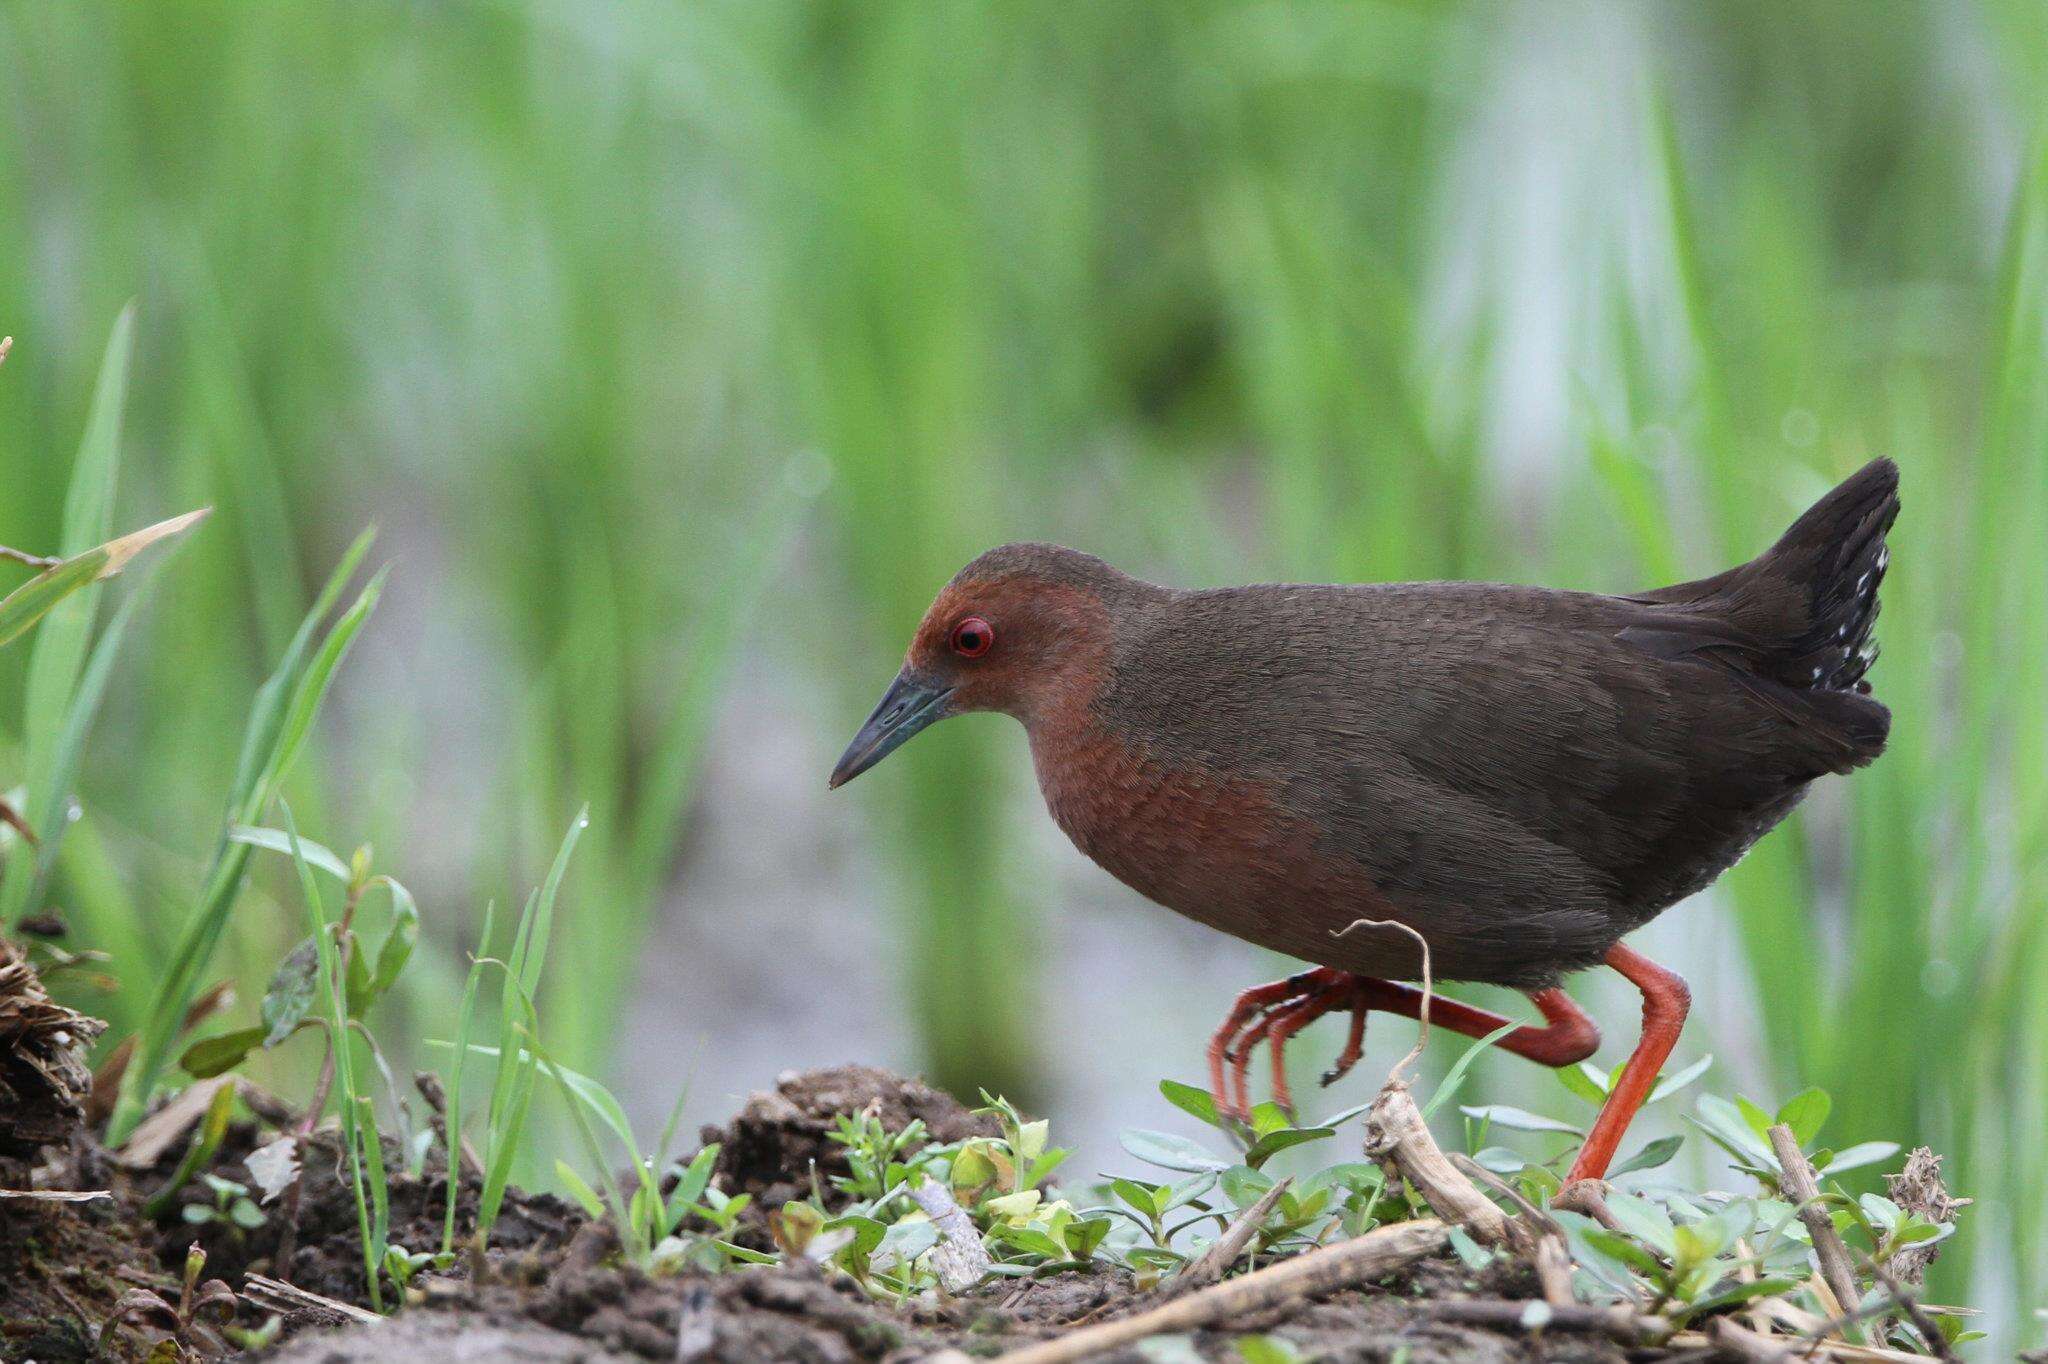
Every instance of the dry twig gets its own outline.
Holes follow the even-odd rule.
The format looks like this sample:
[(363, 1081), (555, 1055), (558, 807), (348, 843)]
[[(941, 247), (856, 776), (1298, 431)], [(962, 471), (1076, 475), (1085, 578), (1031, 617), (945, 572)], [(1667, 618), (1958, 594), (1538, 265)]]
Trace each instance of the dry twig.
[(1497, 1245), (1510, 1240), (1509, 1218), (1448, 1161), (1432, 1137), (1404, 1083), (1391, 1078), (1368, 1110), (1365, 1151), (1370, 1157), (1390, 1161), (1440, 1215), (1460, 1226), (1482, 1244)]
[(1868, 1264), (1875, 1279), (1882, 1285), (1922, 1338), (1930, 1353), (1946, 1361), (1955, 1361), (1958, 1357), (1939, 1327), (1923, 1309), (1915, 1296), (1885, 1264), (1870, 1259)]
[(260, 1307), (283, 1313), (310, 1311), (330, 1314), (349, 1322), (362, 1324), (381, 1323), (385, 1319), (375, 1313), (261, 1274), (250, 1273), (246, 1276), (243, 1296)]
[(1243, 1210), (1218, 1239), (1177, 1278), (1177, 1284), (1187, 1289), (1199, 1288), (1220, 1280), (1256, 1234), (1275, 1205), (1292, 1183), (1291, 1178), (1282, 1178), (1266, 1191), (1254, 1204)]
[(1814, 1169), (1799, 1148), (1798, 1140), (1788, 1125), (1780, 1123), (1769, 1128), (1768, 1136), (1784, 1175), (1783, 1189), (1797, 1209), (1797, 1214), (1809, 1233), (1824, 1281), (1845, 1315), (1854, 1311), (1861, 1299), (1855, 1288), (1849, 1252), (1823, 1206)]
[(1365, 1235), (1285, 1260), (1237, 1278), (1226, 1280), (1158, 1307), (1021, 1348), (998, 1357), (1005, 1364), (1075, 1364), (1152, 1335), (1196, 1330), (1285, 1304), (1303, 1302), (1372, 1281), (1438, 1251), (1448, 1243), (1448, 1227), (1432, 1218), (1379, 1227)]

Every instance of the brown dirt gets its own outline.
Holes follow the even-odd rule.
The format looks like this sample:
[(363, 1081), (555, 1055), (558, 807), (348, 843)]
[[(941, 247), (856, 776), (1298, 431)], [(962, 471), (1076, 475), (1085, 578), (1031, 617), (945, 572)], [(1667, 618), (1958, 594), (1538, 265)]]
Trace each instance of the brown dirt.
[(841, 1145), (828, 1139), (835, 1116), (874, 1110), (888, 1128), (898, 1131), (914, 1120), (924, 1121), (933, 1142), (948, 1143), (975, 1136), (997, 1136), (1000, 1128), (992, 1117), (976, 1115), (951, 1096), (921, 1081), (869, 1066), (848, 1065), (780, 1075), (774, 1089), (755, 1093), (725, 1126), (707, 1125), (700, 1132), (702, 1143), (722, 1146), (716, 1167), (720, 1188), (730, 1195), (753, 1194), (741, 1243), (757, 1249), (770, 1248), (765, 1229), (765, 1212), (809, 1193), (813, 1167), (824, 1188), (832, 1175), (850, 1173)]
[[(287, 1338), (263, 1357), (298, 1364), (385, 1364), (408, 1359), (566, 1361), (669, 1360), (905, 1364), (947, 1349), (982, 1358), (1067, 1328), (1150, 1306), (1122, 1274), (1106, 1269), (996, 1287), (976, 1296), (900, 1307), (879, 1303), (810, 1264), (654, 1279), (618, 1265), (610, 1230), (553, 1197), (514, 1195), (498, 1224), (487, 1283), (474, 1287), (461, 1269), (425, 1281), (408, 1310), (378, 1326), (334, 1328), (309, 1316), (286, 1322)], [(115, 1188), (116, 1203), (0, 1208), (0, 1361), (86, 1360), (99, 1320), (135, 1277), (167, 1279), (195, 1236), (210, 1252), (209, 1272), (239, 1288), (245, 1271), (273, 1272), (280, 1214), (256, 1230), (143, 1224), (139, 1204), (168, 1176), (176, 1151), (157, 1169), (131, 1178), (88, 1150), (70, 1173)], [(1124, 1364), (1164, 1359), (1237, 1360), (1234, 1335), (1265, 1332), (1290, 1342), (1304, 1358), (1346, 1364), (1402, 1359), (1418, 1364), (1446, 1361), (1621, 1360), (1612, 1348), (1558, 1338), (1539, 1355), (1522, 1341), (1484, 1331), (1430, 1323), (1408, 1300), (1465, 1295), (1526, 1296), (1533, 1287), (1518, 1270), (1475, 1284), (1455, 1259), (1428, 1262), (1390, 1283), (1233, 1324), (1232, 1330), (1113, 1356)], [(832, 1114), (874, 1107), (892, 1125), (920, 1117), (940, 1141), (994, 1130), (931, 1087), (864, 1066), (781, 1076), (774, 1090), (755, 1095), (732, 1121), (703, 1135), (723, 1143), (719, 1168), (723, 1189), (752, 1192), (767, 1209), (809, 1188), (812, 1161), (822, 1178), (844, 1168), (826, 1135)], [(330, 1142), (310, 1153), (290, 1278), (305, 1288), (360, 1306), (362, 1268), (352, 1199)], [(393, 1239), (416, 1249), (438, 1244), (445, 1184), (433, 1176), (393, 1181)], [(231, 1131), (215, 1170), (246, 1183), (244, 1159), (262, 1137), (251, 1123)], [(466, 1227), (476, 1194), (473, 1184), (462, 1191), (462, 1224)], [(147, 1344), (135, 1333), (122, 1343), (132, 1358)], [(679, 1335), (694, 1343), (688, 1356), (678, 1355)]]

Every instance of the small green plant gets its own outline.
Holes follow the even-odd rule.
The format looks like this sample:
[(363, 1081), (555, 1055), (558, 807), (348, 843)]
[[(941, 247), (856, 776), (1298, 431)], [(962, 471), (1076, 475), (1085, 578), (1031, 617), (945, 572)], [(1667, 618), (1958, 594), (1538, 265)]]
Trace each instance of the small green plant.
[(195, 909), (180, 931), (167, 966), (159, 973), (105, 1136), (109, 1146), (125, 1141), (143, 1115), (169, 1063), (208, 964), (243, 885), (253, 845), (233, 838), (235, 827), (259, 825), (282, 780), (303, 747), (337, 668), (378, 601), (384, 577), (380, 571), (314, 648), (317, 628), (333, 609), (370, 546), (374, 533), (366, 531), (346, 552), (292, 637), (277, 667), (256, 695), (230, 795), (228, 814)]
[(1898, 1143), (1881, 1141), (1859, 1143), (1838, 1151), (1818, 1145), (1818, 1136), (1833, 1108), (1827, 1092), (1814, 1088), (1798, 1094), (1771, 1113), (1745, 1097), (1738, 1096), (1733, 1103), (1715, 1096), (1702, 1096), (1697, 1103), (1692, 1123), (1731, 1158), (1737, 1167), (1775, 1191), (1781, 1174), (1767, 1135), (1770, 1126), (1781, 1122), (1791, 1128), (1802, 1150), (1820, 1175), (1836, 1175), (1890, 1158), (1900, 1150)]
[(162, 1333), (161, 1343), (148, 1357), (154, 1362), (168, 1348), (167, 1360), (175, 1362), (230, 1353), (221, 1331), (234, 1320), (240, 1302), (233, 1290), (221, 1279), (201, 1280), (208, 1256), (196, 1242), (188, 1250), (176, 1302), (149, 1288), (131, 1288), (120, 1298), (98, 1331), (98, 1350), (109, 1357), (116, 1332), (124, 1325), (140, 1326)]
[(455, 1262), (454, 1252), (437, 1252), (433, 1251), (411, 1252), (400, 1244), (386, 1245), (381, 1268), (394, 1289), (398, 1301), (405, 1301), (410, 1287), (417, 1275), (428, 1268), (445, 1269)]
[(212, 1161), (225, 1137), (235, 1102), (235, 1093), (232, 1084), (217, 1087), (193, 1132), (185, 1154), (169, 1179), (144, 1204), (144, 1215), (159, 1220), (168, 1214), (179, 1192)]
[(834, 1186), (853, 1200), (880, 1200), (901, 1186), (921, 1176), (937, 1154), (928, 1150), (928, 1132), (922, 1120), (915, 1119), (900, 1129), (891, 1132), (873, 1109), (857, 1114), (836, 1114), (828, 1139), (843, 1147), (851, 1174), (833, 1177)]
[(213, 1195), (212, 1203), (188, 1203), (181, 1209), (185, 1222), (196, 1224), (216, 1224), (229, 1228), (238, 1238), (242, 1233), (264, 1225), (266, 1216), (249, 1196), (247, 1186), (206, 1172), (201, 1178)]
[(374, 1310), (384, 1310), (380, 1274), (389, 1228), (389, 1189), (374, 1101), (362, 1074), (356, 1052), (357, 1034), (369, 1035), (351, 1015), (347, 964), (341, 960), (341, 943), (327, 921), (320, 892), (288, 806), (281, 806), (287, 839), (307, 909), (317, 962), (317, 994), (330, 1038), (329, 1050), (342, 1138), (357, 1215), (368, 1297)]
[(1623, 1230), (1611, 1231), (1572, 1213), (1553, 1213), (1564, 1222), (1582, 1275), (1596, 1280), (1610, 1294), (1618, 1294), (1683, 1326), (1704, 1315), (1760, 1297), (1786, 1293), (1803, 1280), (1807, 1245), (1789, 1206), (1769, 1200), (1729, 1199), (1711, 1213), (1683, 1199), (1671, 1203), (1679, 1219), (1653, 1200), (1615, 1192), (1606, 1203)]

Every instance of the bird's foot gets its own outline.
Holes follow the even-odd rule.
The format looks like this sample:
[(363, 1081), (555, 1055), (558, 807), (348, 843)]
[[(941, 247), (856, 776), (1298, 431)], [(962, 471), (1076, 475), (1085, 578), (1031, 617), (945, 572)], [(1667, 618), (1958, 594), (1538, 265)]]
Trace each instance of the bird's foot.
[(1362, 1052), (1367, 1004), (1362, 978), (1330, 968), (1319, 968), (1241, 993), (1223, 1024), (1212, 1037), (1208, 1049), (1212, 1098), (1221, 1117), (1250, 1122), (1248, 1070), (1253, 1053), (1262, 1042), (1268, 1044), (1273, 1066), (1273, 1101), (1291, 1117), (1295, 1112), (1284, 1064), (1285, 1048), (1295, 1033), (1325, 1014), (1348, 1008), (1353, 1012), (1351, 1030), (1343, 1053), (1321, 1079), (1327, 1086), (1354, 1066)]

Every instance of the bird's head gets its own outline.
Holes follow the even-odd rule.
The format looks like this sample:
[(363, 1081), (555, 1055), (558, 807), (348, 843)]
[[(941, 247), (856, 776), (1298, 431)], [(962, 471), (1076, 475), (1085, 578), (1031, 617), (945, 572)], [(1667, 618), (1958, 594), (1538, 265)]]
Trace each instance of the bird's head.
[(1147, 587), (1096, 558), (1055, 545), (1023, 543), (991, 549), (964, 568), (943, 588), (915, 630), (902, 668), (833, 771), (829, 784), (835, 788), (870, 768), (916, 734), (942, 718), (973, 711), (998, 711), (1015, 716), (1029, 727), (1041, 717), (1086, 700), (1102, 677), (1108, 656), (1117, 602)]

